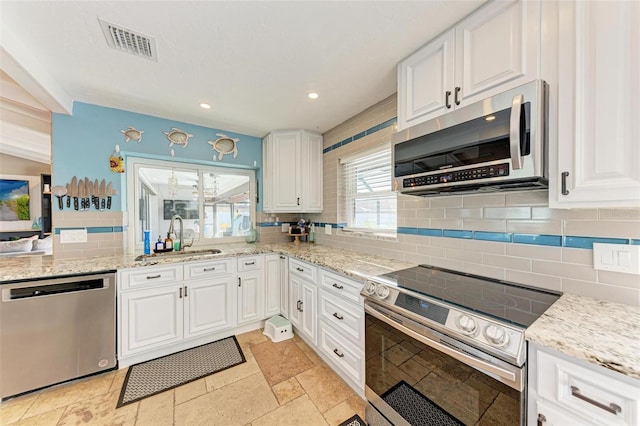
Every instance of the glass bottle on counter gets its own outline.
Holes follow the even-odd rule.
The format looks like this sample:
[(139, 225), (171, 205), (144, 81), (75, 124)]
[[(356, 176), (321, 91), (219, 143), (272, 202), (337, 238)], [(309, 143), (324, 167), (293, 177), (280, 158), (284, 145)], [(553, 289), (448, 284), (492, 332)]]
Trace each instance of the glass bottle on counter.
[(172, 248), (174, 247), (173, 243), (173, 239), (172, 239), (170, 234), (168, 231), (167, 236), (164, 241), (164, 247), (167, 248)]
[(309, 243), (315, 243), (315, 226), (312, 222), (309, 226), (309, 232), (308, 239)]
[(159, 234), (158, 239), (155, 244), (155, 250), (157, 251), (164, 250), (165, 248), (164, 242), (162, 240), (160, 235)]

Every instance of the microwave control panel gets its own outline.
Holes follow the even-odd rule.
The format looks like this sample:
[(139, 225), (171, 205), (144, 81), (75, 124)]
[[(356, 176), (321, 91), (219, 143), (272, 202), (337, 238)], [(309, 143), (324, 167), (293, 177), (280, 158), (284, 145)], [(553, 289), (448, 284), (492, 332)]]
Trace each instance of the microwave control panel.
[(509, 176), (509, 163), (503, 163), (494, 165), (446, 172), (428, 175), (407, 178), (403, 179), (403, 188), (418, 187), (427, 185), (442, 184), (453, 182), (469, 181), (487, 178)]

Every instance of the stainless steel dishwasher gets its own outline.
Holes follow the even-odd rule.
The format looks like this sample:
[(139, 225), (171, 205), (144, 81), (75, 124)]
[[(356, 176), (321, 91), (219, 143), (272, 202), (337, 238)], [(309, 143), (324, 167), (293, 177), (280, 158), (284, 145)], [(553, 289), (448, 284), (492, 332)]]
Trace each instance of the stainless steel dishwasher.
[(115, 273), (101, 273), (97, 274), (1, 284), (0, 319), (0, 399), (112, 368), (116, 366)]

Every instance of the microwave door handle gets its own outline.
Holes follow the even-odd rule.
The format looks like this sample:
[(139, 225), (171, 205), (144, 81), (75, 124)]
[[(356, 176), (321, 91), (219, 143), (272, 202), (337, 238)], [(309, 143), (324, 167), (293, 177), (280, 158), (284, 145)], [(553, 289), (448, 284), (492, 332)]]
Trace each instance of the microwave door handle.
[(521, 94), (513, 97), (510, 118), (510, 149), (512, 168), (515, 169), (522, 169), (521, 140), (524, 135), (521, 129), (521, 125), (523, 117), (521, 116), (522, 112), (522, 106), (524, 102), (524, 96)]

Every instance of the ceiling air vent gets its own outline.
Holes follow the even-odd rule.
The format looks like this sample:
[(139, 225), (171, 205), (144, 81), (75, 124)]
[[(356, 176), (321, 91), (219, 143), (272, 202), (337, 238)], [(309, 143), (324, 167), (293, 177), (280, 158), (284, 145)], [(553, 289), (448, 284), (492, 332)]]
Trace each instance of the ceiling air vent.
[(111, 23), (100, 18), (98, 18), (107, 42), (111, 48), (149, 59), (157, 62), (157, 54), (155, 42), (153, 38), (131, 30), (119, 25)]

